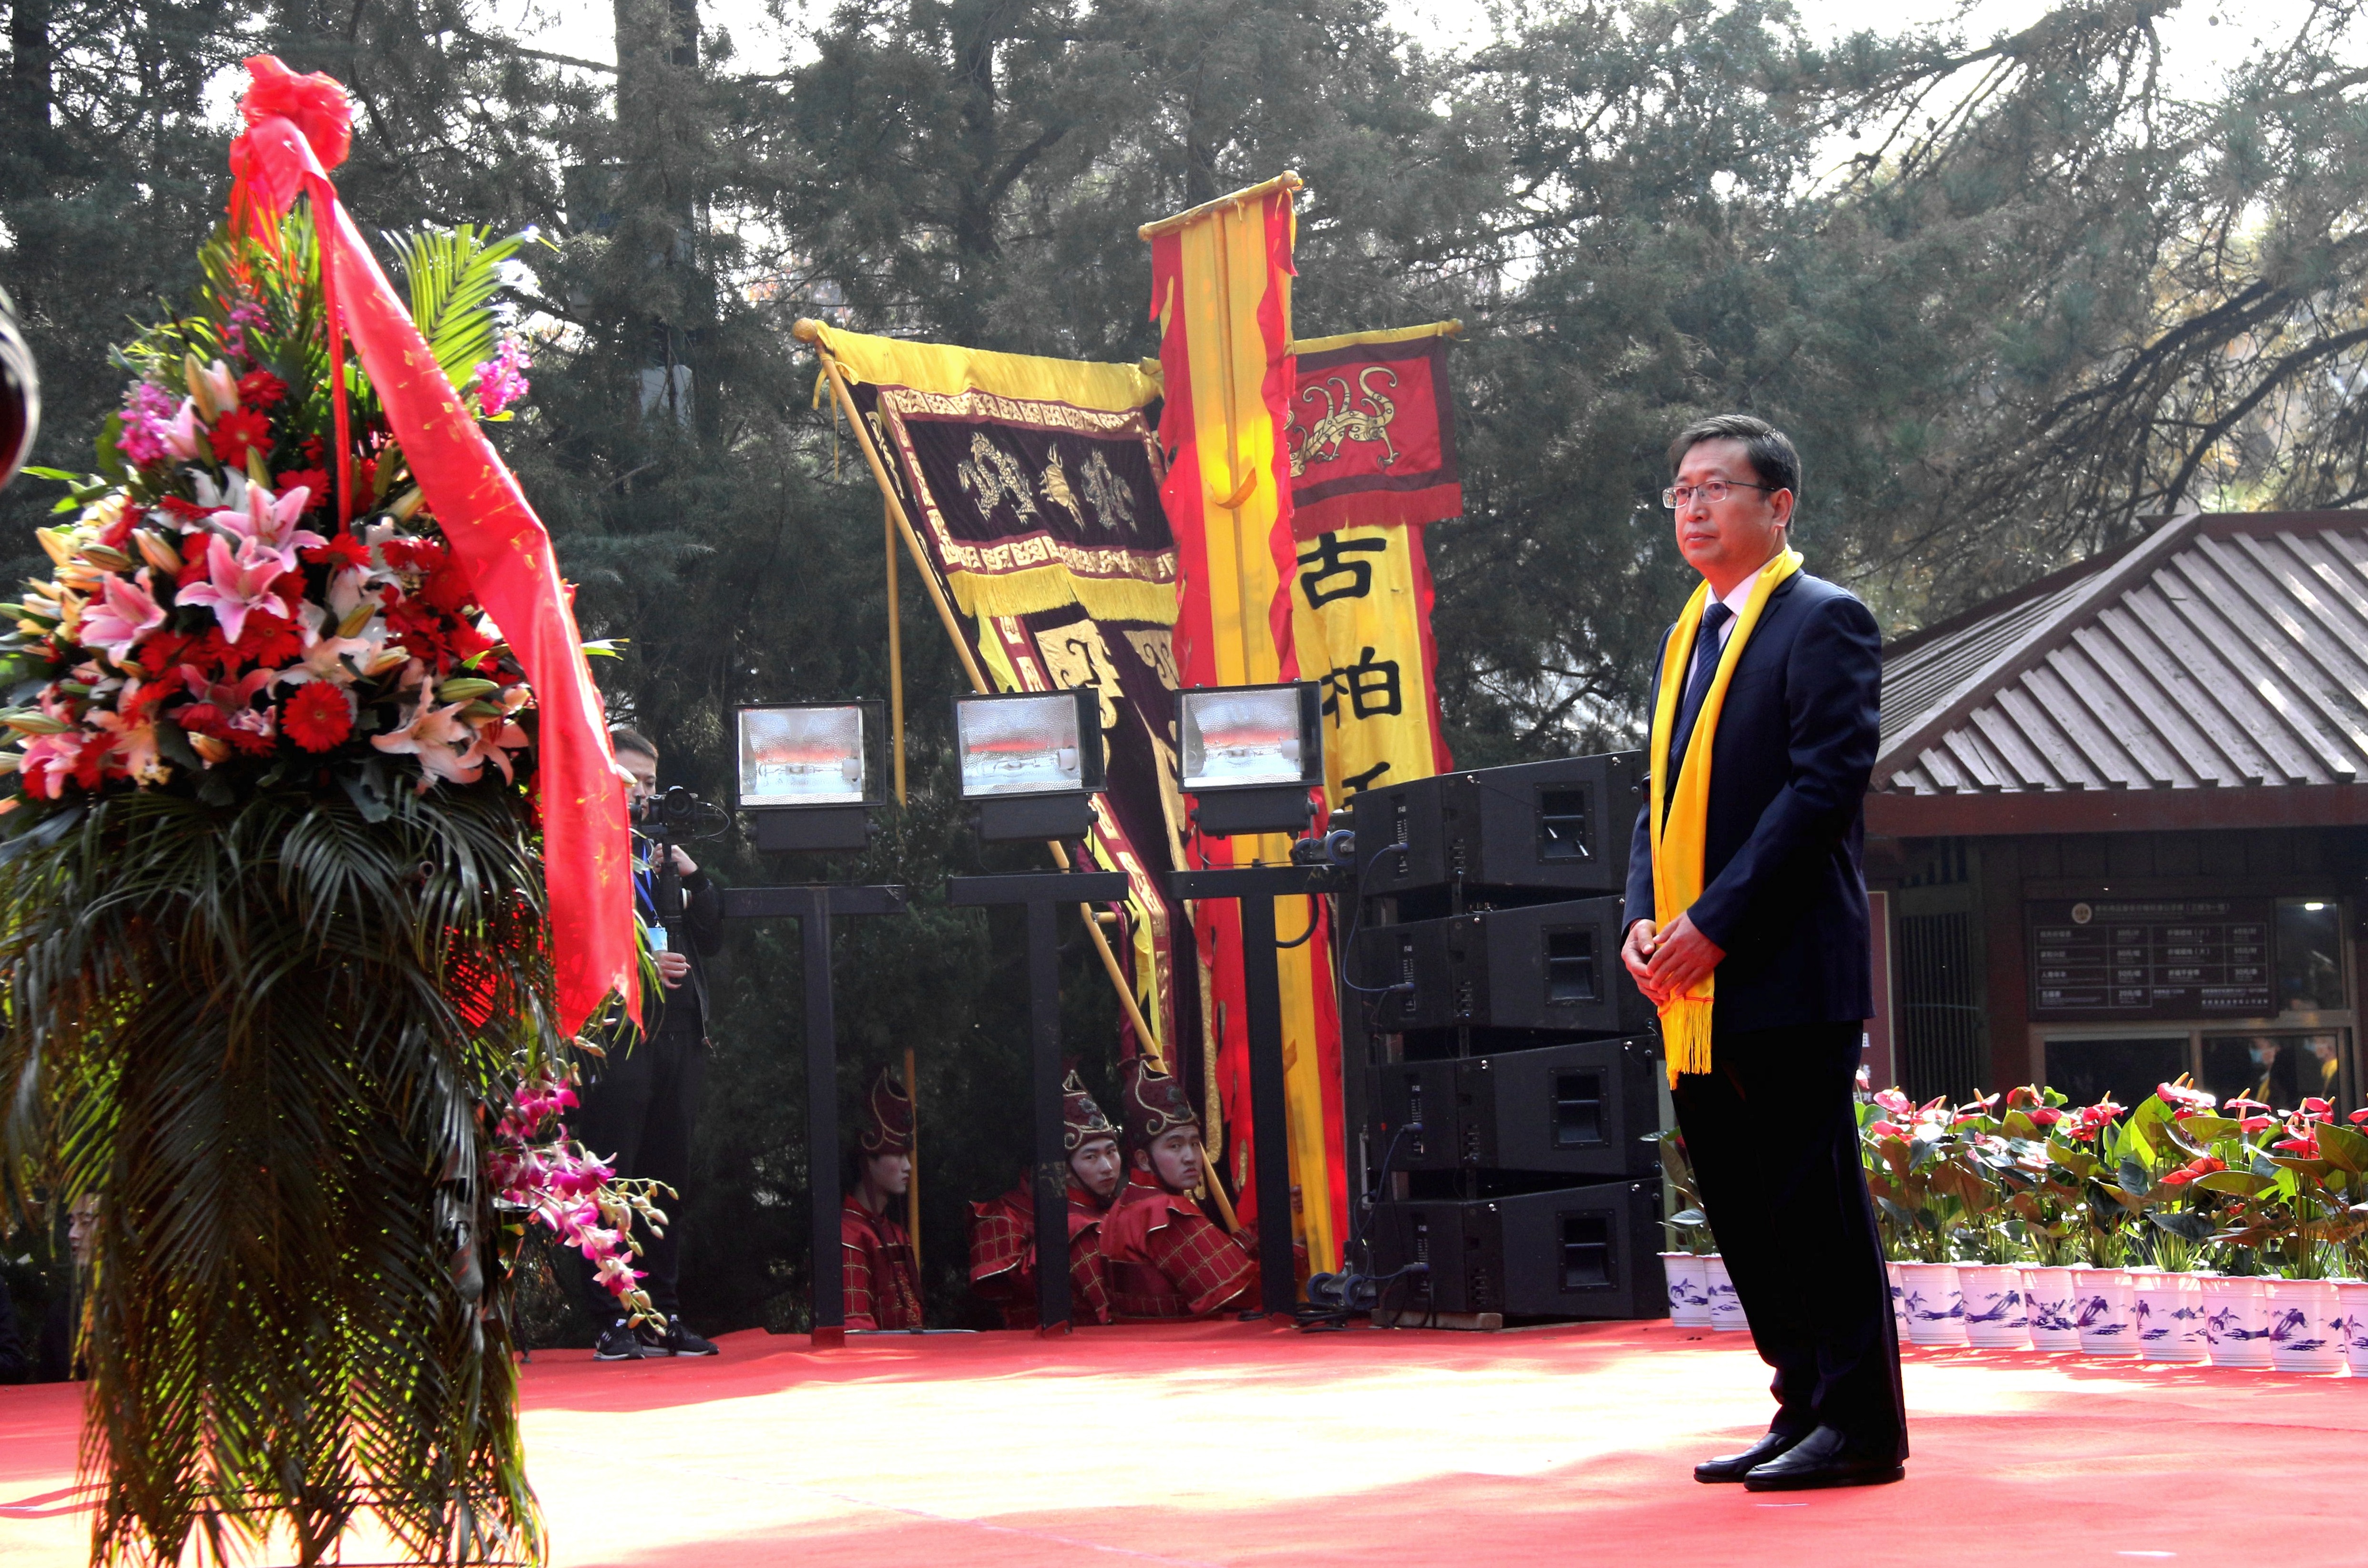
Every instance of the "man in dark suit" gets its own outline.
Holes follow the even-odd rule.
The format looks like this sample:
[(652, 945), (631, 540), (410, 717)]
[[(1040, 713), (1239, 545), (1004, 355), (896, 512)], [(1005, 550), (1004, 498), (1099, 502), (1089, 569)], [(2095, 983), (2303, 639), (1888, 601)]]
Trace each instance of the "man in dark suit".
[(1877, 747), (1881, 635), (1868, 609), (1840, 586), (1792, 569), (1787, 539), (1799, 483), (1799, 460), (1787, 437), (1758, 419), (1730, 415), (1690, 426), (1669, 449), (1674, 484), (1666, 492), (1682, 555), (1709, 585), (1665, 755), (1649, 759), (1674, 801), (1688, 744), (1724, 650), (1764, 570), (1776, 580), (1741, 650), (1703, 753), (1710, 764), (1700, 896), (1656, 922), (1651, 803), (1639, 813), (1630, 863), (1623, 961), (1656, 1007), (1712, 978), (1711, 1071), (1679, 1074), (1672, 1096), (1707, 1213), (1761, 1356), (1773, 1369), (1778, 1410), (1768, 1436), (1745, 1451), (1698, 1465), (1696, 1478), (1773, 1491), (1899, 1480), (1907, 1452), (1894, 1322), (1875, 1222), (1860, 1163), (1852, 1096), (1864, 1019), (1872, 1013), (1868, 905), (1861, 875), (1862, 799)]

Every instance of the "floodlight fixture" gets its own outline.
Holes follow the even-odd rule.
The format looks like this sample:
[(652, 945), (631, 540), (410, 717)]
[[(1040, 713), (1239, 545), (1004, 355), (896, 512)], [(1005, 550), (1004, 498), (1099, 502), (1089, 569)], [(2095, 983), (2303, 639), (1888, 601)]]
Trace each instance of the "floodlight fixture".
[(754, 841), (762, 850), (849, 851), (866, 848), (872, 832), (870, 811), (882, 801), (876, 756), (882, 730), (877, 701), (740, 706), (735, 712), (736, 805), (750, 815)]
[(1092, 796), (1105, 787), (1104, 758), (1098, 692), (1087, 687), (1065, 690), (958, 697), (955, 701), (958, 782), (962, 798), (978, 807), (978, 833), (988, 841), (1070, 838), (1083, 835), (1092, 824)]
[(1179, 787), (1198, 799), (1192, 820), (1201, 832), (1215, 835), (1303, 832), (1314, 817), (1311, 791), (1324, 787), (1321, 695), (1318, 684), (1305, 681), (1270, 685), (1190, 688), (1178, 691)]

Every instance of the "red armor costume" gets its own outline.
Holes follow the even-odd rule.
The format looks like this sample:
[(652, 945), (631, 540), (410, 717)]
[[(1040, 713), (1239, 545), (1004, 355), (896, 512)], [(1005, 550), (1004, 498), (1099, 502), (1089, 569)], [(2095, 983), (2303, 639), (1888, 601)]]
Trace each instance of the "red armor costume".
[[(974, 1291), (998, 1306), (1008, 1328), (1037, 1327), (1033, 1196), (1026, 1180), (997, 1199), (971, 1205), (971, 1278)], [(1099, 1235), (1107, 1208), (1072, 1175), (1066, 1188), (1073, 1322), (1107, 1324), (1112, 1319)], [(1064, 1082), (1064, 1152), (1071, 1157), (1095, 1140), (1118, 1141), (1119, 1133), (1072, 1070)]]
[[(1132, 1171), (1103, 1226), (1102, 1241), (1113, 1315), (1118, 1321), (1191, 1319), (1256, 1305), (1260, 1286), (1254, 1238), (1247, 1231), (1230, 1235), (1203, 1213), (1193, 1198), (1167, 1189), (1155, 1172)], [(1146, 1149), (1163, 1134), (1179, 1126), (1200, 1124), (1180, 1085), (1137, 1057), (1121, 1063), (1121, 1111), (1129, 1151)]]
[[(922, 1317), (911, 1237), (902, 1223), (886, 1212), (874, 1215), (851, 1193), (843, 1203), (841, 1217), (842, 1264), (845, 1327), (849, 1330), (898, 1330), (921, 1328)], [(910, 1153), (914, 1146), (912, 1102), (884, 1066), (874, 1081), (866, 1104), (866, 1118), (856, 1141), (859, 1154), (863, 1160), (889, 1153)]]

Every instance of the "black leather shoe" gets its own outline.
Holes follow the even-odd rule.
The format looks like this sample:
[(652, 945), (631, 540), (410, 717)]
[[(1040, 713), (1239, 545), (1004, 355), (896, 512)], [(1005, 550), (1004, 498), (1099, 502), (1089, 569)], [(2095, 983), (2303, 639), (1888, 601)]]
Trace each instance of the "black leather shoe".
[(1742, 1483), (1754, 1468), (1780, 1457), (1799, 1442), (1800, 1438), (1793, 1435), (1771, 1431), (1737, 1454), (1712, 1458), (1697, 1465), (1694, 1470), (1695, 1480), (1706, 1483)]
[(1821, 1426), (1786, 1452), (1754, 1468), (1743, 1479), (1749, 1491), (1786, 1491), (1881, 1484), (1904, 1480), (1904, 1466), (1896, 1457), (1896, 1449), (1887, 1448), (1879, 1453), (1854, 1451), (1850, 1440), (1838, 1429)]

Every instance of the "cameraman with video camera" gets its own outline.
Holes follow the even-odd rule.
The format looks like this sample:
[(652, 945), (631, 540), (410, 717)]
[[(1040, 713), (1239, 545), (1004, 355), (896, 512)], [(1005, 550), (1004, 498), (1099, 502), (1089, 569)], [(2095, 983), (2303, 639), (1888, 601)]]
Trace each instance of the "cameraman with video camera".
[(643, 1234), (643, 1287), (666, 1322), (665, 1331), (631, 1326), (587, 1264), (579, 1268), (583, 1290), (597, 1320), (605, 1323), (594, 1357), (603, 1361), (717, 1354), (716, 1346), (684, 1325), (677, 1312), (681, 1219), (691, 1168), (690, 1137), (703, 1086), (710, 999), (704, 960), (721, 949), (721, 891), (677, 841), (667, 797), (656, 788), (657, 748), (633, 729), (619, 727), (609, 733), (617, 762), (633, 779), (627, 797), (634, 823), (635, 910), (646, 926), (663, 990), (643, 994), (643, 1029), (622, 1021), (604, 1042), (607, 1052), (572, 1119), (574, 1135), (621, 1177), (656, 1179), (678, 1195), (664, 1204), (670, 1219), (662, 1234)]

